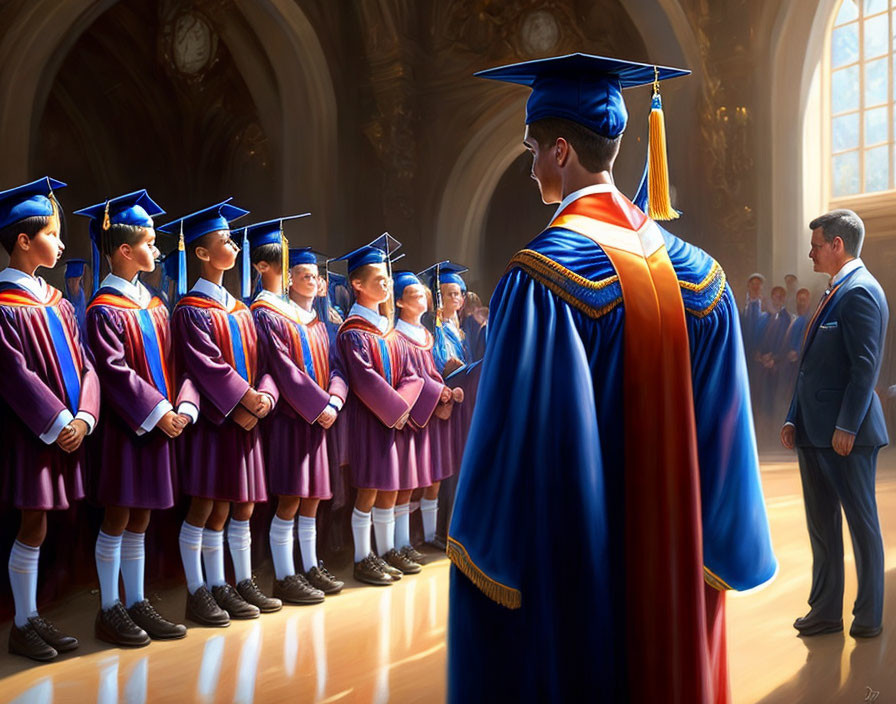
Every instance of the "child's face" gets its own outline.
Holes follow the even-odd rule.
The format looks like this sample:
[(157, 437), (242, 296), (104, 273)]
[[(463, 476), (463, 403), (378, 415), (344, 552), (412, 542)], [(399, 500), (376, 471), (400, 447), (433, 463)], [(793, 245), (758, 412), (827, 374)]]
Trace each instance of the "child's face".
[(58, 220), (54, 216), (50, 223), (29, 239), (28, 250), (34, 268), (41, 267), (50, 268), (54, 267), (63, 254), (65, 247), (60, 238)]
[(441, 295), (444, 314), (449, 316), (454, 314), (463, 307), (464, 299), (460, 285), (453, 283), (441, 284)]
[(385, 263), (368, 265), (371, 266), (364, 279), (357, 279), (352, 281), (351, 284), (355, 291), (358, 298), (364, 297), (371, 303), (379, 304), (385, 302), (389, 297), (389, 292), (392, 285)]
[(299, 296), (310, 298), (319, 295), (318, 283), (320, 278), (318, 274), (317, 266), (309, 264), (300, 264), (291, 269), (292, 278), (291, 289)]
[[(205, 247), (197, 248), (197, 255), (208, 262), (215, 270), (224, 271), (233, 268), (237, 260), (239, 248), (233, 240), (229, 230), (221, 230), (210, 234)], [(204, 251), (205, 256), (201, 256)]]
[(407, 316), (415, 319), (422, 315), (427, 309), (426, 288), (420, 284), (414, 284), (406, 287), (403, 291), (401, 299), (398, 300), (396, 304), (401, 310), (401, 315), (403, 319)]
[(326, 278), (318, 273), (317, 280), (317, 297), (323, 297), (327, 295), (327, 282)]
[(133, 245), (122, 245), (121, 249), (125, 255), (139, 267), (139, 271), (148, 272), (152, 272), (155, 268), (156, 264), (156, 260), (160, 255), (160, 251), (155, 247), (156, 237), (154, 229), (146, 227), (142, 229), (141, 235)]

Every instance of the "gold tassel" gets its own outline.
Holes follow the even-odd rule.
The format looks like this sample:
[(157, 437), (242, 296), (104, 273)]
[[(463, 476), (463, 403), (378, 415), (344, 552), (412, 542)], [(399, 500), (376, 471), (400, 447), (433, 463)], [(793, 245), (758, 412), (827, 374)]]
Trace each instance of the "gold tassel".
[(659, 92), (658, 69), (655, 69), (657, 78), (654, 83), (654, 91), (651, 111), (649, 117), (649, 131), (648, 214), (652, 219), (661, 221), (679, 219), (679, 213), (672, 207), (670, 195), (665, 124), (661, 98)]
[(102, 230), (105, 231), (109, 230), (111, 226), (111, 223), (109, 215), (109, 201), (107, 200), (105, 205), (104, 216), (102, 226)]
[(289, 290), (289, 243), (282, 230), (282, 220), (281, 222), (281, 255), (282, 277), (281, 287), (282, 289), (282, 296), (287, 299)]

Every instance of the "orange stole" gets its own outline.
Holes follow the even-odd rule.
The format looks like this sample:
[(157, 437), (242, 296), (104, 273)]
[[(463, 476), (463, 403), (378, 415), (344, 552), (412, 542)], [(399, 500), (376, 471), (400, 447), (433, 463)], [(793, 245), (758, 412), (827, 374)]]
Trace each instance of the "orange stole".
[(49, 301), (43, 302), (40, 301), (24, 290), (16, 288), (11, 288), (0, 292), (0, 305), (19, 307), (40, 307), (55, 306), (63, 299), (63, 294), (57, 289), (52, 289)]
[[(190, 306), (210, 311), (213, 335), (221, 351), (225, 362), (238, 371), (234, 348), (235, 344), (241, 343), (249, 384), (254, 385), (257, 361), (257, 338), (253, 319), (248, 307), (236, 300), (236, 306), (232, 312), (227, 312), (222, 305), (211, 299), (200, 296), (186, 295), (178, 301), (177, 306)], [(229, 321), (231, 316), (240, 330), (240, 341), (234, 340), (231, 333)]]
[(626, 610), (630, 638), (627, 643), (628, 683), (637, 701), (659, 701), (686, 704), (723, 704), (728, 701), (727, 665), (724, 622), (724, 594), (703, 583), (700, 483), (688, 332), (680, 286), (658, 227), (624, 197), (614, 193), (589, 195), (572, 202), (550, 225), (587, 236), (605, 251), (619, 276), (624, 306), (624, 365)]
[(307, 370), (299, 326), (303, 326), (306, 332), (308, 343), (311, 353), (311, 365), (314, 370), (314, 379), (323, 390), (329, 390), (329, 336), (324, 322), (317, 318), (307, 325), (303, 325), (297, 316), (292, 316), (266, 301), (259, 300), (252, 303), (251, 310), (263, 308), (286, 319), (288, 323), (286, 327), (289, 337), (290, 356), (300, 368)]
[(401, 336), (392, 327), (384, 334), (372, 323), (360, 316), (349, 316), (340, 327), (339, 332), (354, 330), (365, 332), (378, 338), (377, 342), (370, 346), (373, 365), (375, 369), (392, 387), (396, 388), (399, 376), (398, 371), (394, 366), (395, 361), (401, 359)]

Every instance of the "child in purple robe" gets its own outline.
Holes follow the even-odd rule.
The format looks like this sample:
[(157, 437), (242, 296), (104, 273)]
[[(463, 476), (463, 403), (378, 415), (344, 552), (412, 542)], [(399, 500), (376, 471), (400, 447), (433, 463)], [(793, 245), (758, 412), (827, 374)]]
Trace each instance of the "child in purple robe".
[[(227, 626), (231, 618), (257, 618), (260, 613), (280, 610), (282, 602), (262, 594), (251, 573), (249, 521), (256, 503), (267, 499), (261, 442), (257, 422), (273, 409), (279, 394), (269, 375), (256, 376), (256, 334), (251, 311), (222, 287), (223, 273), (235, 266), (239, 250), (230, 233), (229, 222), (248, 212), (229, 204), (229, 200), (158, 228), (168, 233), (181, 234), (178, 285), (179, 296), (185, 288), (186, 246), (200, 268), (200, 277), (189, 294), (178, 301), (171, 319), (177, 372), (190, 378), (200, 394), (199, 419), (184, 436), (180, 470), (182, 491), (193, 498), (179, 538), (188, 591), (186, 618), (207, 626)], [(223, 547), (224, 529), (233, 504), (233, 511), (227, 529), (227, 540), (234, 567), (236, 588), (227, 583), (224, 576)], [(248, 292), (248, 249), (244, 243), (243, 292)], [(203, 579), (200, 551), (206, 572)]]
[[(144, 596), (145, 536), (152, 509), (167, 509), (174, 505), (175, 446), (173, 441), (198, 414), (198, 400), (193, 384), (183, 384), (177, 397), (170, 369), (170, 333), (167, 307), (139, 281), (138, 274), (155, 270), (157, 254), (153, 218), (164, 213), (143, 189), (76, 212), (90, 218), (90, 233), (99, 254), (107, 259), (112, 273), (105, 277), (88, 306), (86, 318), (87, 340), (102, 389), (103, 412), (91, 470), (93, 498), (106, 509), (95, 549), (101, 604), (95, 624), (96, 638), (121, 646), (142, 646), (154, 639), (176, 639), (186, 636), (185, 626), (163, 619)], [(119, 599), (119, 572), (124, 583), (125, 600)]]
[[(447, 386), (437, 369), (433, 354), (433, 336), (420, 322), (428, 306), (426, 288), (412, 272), (397, 272), (394, 278), (394, 294), (399, 316), (395, 329), (405, 339), (414, 366), (426, 385), (439, 390), (439, 404), (434, 408), (422, 405), (423, 393), (411, 413), (411, 429), (403, 432), (413, 432), (418, 483), (424, 490), (420, 505), (424, 532), (424, 541), (442, 551), (446, 550), (444, 543), (437, 542), (436, 533), (439, 491), (442, 480), (455, 474), (450, 420), (454, 404), (463, 402), (463, 392), (461, 388), (452, 389)], [(417, 562), (423, 557), (410, 545), (409, 520), (411, 491), (399, 491), (396, 505), (396, 543), (407, 556)]]
[[(319, 284), (316, 257), (310, 248), (290, 251), (282, 233), (282, 220), (276, 220), (247, 228), (252, 249), (252, 262), (260, 275), (262, 288), (251, 305), (259, 340), (259, 368), (273, 377), (280, 392), (280, 403), (262, 425), (265, 459), (270, 491), (277, 496), (277, 509), (270, 526), (270, 544), (275, 571), (274, 596), (295, 604), (320, 603), (325, 595), (338, 593), (345, 584), (332, 576), (317, 560), (317, 512), (320, 501), (331, 499), (327, 435), (347, 397), (347, 384), (331, 362), (327, 324), (313, 310)], [(303, 570), (296, 574), (294, 562), (294, 523), (297, 514)], [(290, 275), (292, 292), (298, 303), (289, 298)]]
[[(421, 567), (394, 548), (395, 517), (394, 512), (397, 493), (408, 479), (400, 456), (398, 437), (422, 393), (431, 394), (413, 368), (407, 346), (392, 326), (390, 316), (379, 313), (380, 305), (389, 301), (392, 290), (388, 265), (389, 255), (400, 245), (387, 234), (377, 241), (341, 257), (348, 260), (349, 281), (357, 300), (338, 333), (337, 342), (343, 367), (347, 374), (351, 392), (344, 411), (345, 419), (351, 435), (348, 451), (353, 483), (358, 492), (351, 522), (355, 548), (355, 579), (374, 585), (388, 585), (406, 573), (418, 572)], [(370, 546), (371, 518), (373, 522), (379, 556), (373, 553)], [(437, 390), (431, 406), (439, 401)]]
[(36, 602), (39, 550), (46, 536), (47, 511), (68, 509), (71, 501), (83, 498), (82, 469), (85, 453), (82, 440), (94, 429), (99, 413), (100, 390), (98, 380), (80, 340), (74, 309), (59, 291), (34, 274), (39, 267), (53, 268), (65, 248), (61, 240), (60, 208), (52, 191), (66, 185), (49, 177), (0, 193), (0, 243), (10, 256), (9, 266), (0, 273), (0, 446), (4, 451), (2, 495), (5, 502), (21, 510), (21, 524), (7, 564), (16, 611), (9, 638), (9, 652), (44, 662), (79, 646), (76, 638), (63, 634), (37, 612)]

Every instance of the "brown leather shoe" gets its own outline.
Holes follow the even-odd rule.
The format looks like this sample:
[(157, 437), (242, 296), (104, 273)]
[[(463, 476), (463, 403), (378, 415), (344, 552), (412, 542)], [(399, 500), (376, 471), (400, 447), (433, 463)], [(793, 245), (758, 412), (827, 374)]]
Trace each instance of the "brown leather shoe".
[(132, 647), (142, 647), (148, 645), (151, 641), (149, 635), (141, 628), (135, 624), (119, 600), (111, 608), (99, 610), (95, 621), (95, 636), (99, 639), (119, 646)]
[(226, 627), (230, 625), (230, 616), (217, 603), (211, 593), (205, 586), (201, 586), (192, 594), (188, 593), (186, 604), (185, 618), (201, 625), (213, 627)]
[(325, 594), (330, 595), (340, 592), (344, 586), (344, 582), (338, 580), (320, 563), (319, 565), (311, 568), (306, 574), (306, 578), (311, 585)]
[(399, 550), (400, 553), (412, 562), (422, 564), (426, 557), (418, 551), (412, 545), (407, 545)]
[(447, 545), (444, 539), (437, 535), (431, 541), (427, 541), (426, 545), (442, 553), (445, 553), (447, 549)]
[(397, 580), (383, 569), (382, 564), (386, 564), (372, 553), (370, 553), (361, 561), (354, 564), (354, 578), (361, 582), (377, 586), (385, 586), (390, 585)]
[(145, 599), (137, 602), (127, 609), (128, 614), (136, 625), (144, 630), (152, 639), (165, 640), (179, 639), (186, 636), (186, 627), (180, 624), (176, 624), (165, 619), (156, 611), (149, 601)]
[(253, 619), (258, 618), (260, 614), (260, 610), (256, 605), (249, 604), (230, 584), (226, 583), (212, 587), (212, 594), (217, 604), (229, 614), (232, 619)]
[(263, 613), (269, 613), (281, 610), (283, 605), (281, 599), (266, 596), (257, 585), (254, 577), (244, 580), (237, 584), (236, 589), (240, 596), (248, 603), (257, 607)]
[(400, 569), (393, 566), (380, 556), (374, 554), (374, 558), (377, 562), (381, 570), (392, 577), (396, 581), (400, 580), (403, 574)]
[(44, 662), (52, 660), (58, 656), (57, 650), (44, 641), (37, 632), (29, 620), (22, 628), (13, 624), (10, 631), (8, 649), (11, 654), (21, 655), (37, 661)]
[(423, 566), (409, 559), (402, 553), (393, 548), (382, 556), (385, 561), (394, 568), (398, 569), (404, 574), (415, 574), (420, 572)]
[(282, 580), (274, 580), (274, 585), (273, 592), (275, 596), (289, 603), (302, 605), (317, 604), (324, 601), (324, 593), (310, 584), (303, 575), (295, 574), (286, 577)]
[(60, 653), (72, 651), (79, 646), (79, 642), (75, 637), (64, 634), (57, 629), (55, 625), (40, 616), (36, 616), (28, 619), (29, 623), (44, 641)]

